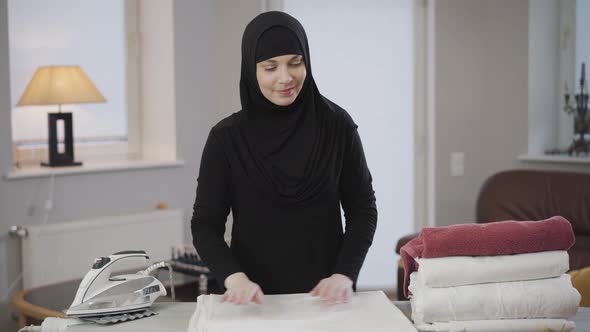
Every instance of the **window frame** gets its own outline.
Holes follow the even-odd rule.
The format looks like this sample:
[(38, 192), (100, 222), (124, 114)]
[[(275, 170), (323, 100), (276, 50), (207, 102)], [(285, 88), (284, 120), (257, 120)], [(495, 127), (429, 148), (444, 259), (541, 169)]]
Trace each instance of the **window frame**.
[[(58, 174), (62, 175), (134, 169), (141, 169), (155, 167), (178, 167), (184, 165), (184, 161), (177, 158), (176, 125), (176, 108), (174, 42), (174, 2), (154, 1), (125, 0), (128, 59), (127, 73), (128, 105), (127, 109), (128, 119), (128, 135), (126, 143), (116, 142), (112, 144), (107, 143), (92, 145), (76, 144), (75, 149), (76, 160), (83, 161), (83, 166), (49, 168), (40, 166), (38, 162), (26, 165), (17, 165), (18, 158), (14, 143), (11, 139), (13, 149), (12, 167), (4, 172), (5, 179), (20, 179)], [(42, 151), (38, 148), (27, 152), (34, 158), (47, 158), (47, 148)]]
[[(140, 110), (141, 88), (141, 62), (139, 0), (125, 0), (124, 6), (125, 16), (126, 54), (126, 70), (125, 83), (127, 91), (126, 98), (127, 104), (125, 109), (127, 121), (127, 136), (104, 136), (78, 139), (74, 140), (74, 153), (76, 160), (106, 161), (123, 160), (127, 159), (132, 160), (141, 159), (141, 114)], [(25, 168), (36, 167), (42, 161), (47, 159), (47, 139), (35, 140), (14, 140), (11, 136), (11, 141), (13, 149), (13, 165), (18, 168)]]

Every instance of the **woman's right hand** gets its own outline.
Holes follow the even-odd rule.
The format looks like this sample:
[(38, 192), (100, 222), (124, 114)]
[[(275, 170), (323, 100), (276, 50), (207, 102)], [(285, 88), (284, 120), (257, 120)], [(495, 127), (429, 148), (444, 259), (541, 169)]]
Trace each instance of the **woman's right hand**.
[(227, 289), (220, 302), (228, 302), (236, 304), (246, 304), (250, 302), (261, 304), (263, 300), (263, 293), (259, 285), (249, 280), (245, 273), (239, 272), (229, 276), (225, 279), (224, 284)]

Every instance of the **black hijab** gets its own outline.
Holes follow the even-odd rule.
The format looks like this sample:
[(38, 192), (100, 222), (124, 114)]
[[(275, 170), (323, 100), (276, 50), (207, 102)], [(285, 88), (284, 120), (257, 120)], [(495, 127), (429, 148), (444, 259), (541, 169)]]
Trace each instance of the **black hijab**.
[[(248, 177), (253, 180), (253, 184), (269, 195), (275, 203), (293, 205), (304, 205), (311, 202), (332, 186), (340, 171), (345, 143), (345, 123), (337, 118), (336, 105), (330, 102), (320, 94), (313, 78), (307, 37), (301, 24), (294, 18), (286, 13), (273, 11), (260, 14), (247, 25), (243, 34), (240, 91), (243, 118), (240, 126), (243, 137), (247, 144), (249, 152), (247, 157), (243, 159)], [(293, 103), (287, 106), (279, 106), (266, 99), (260, 90), (256, 77), (256, 67), (257, 53), (260, 60), (260, 47), (267, 54), (272, 45), (258, 45), (277, 38), (260, 38), (269, 31), (276, 35), (284, 34), (283, 46), (284, 50), (301, 50), (307, 73), (301, 90)], [(285, 47), (284, 42), (297, 42), (300, 44)]]

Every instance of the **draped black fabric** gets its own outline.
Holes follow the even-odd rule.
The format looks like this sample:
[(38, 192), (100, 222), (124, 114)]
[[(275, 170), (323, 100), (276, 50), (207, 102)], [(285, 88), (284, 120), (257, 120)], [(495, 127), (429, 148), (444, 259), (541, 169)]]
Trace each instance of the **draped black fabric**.
[[(298, 21), (286, 14), (279, 12), (269, 12), (257, 16), (245, 29), (242, 45), (242, 64), (240, 86), (242, 110), (223, 119), (212, 128), (202, 154), (191, 227), (195, 247), (222, 287), (228, 275), (242, 271), (267, 294), (310, 292), (321, 279), (336, 273), (346, 275), (355, 283), (373, 238), (377, 220), (377, 213), (371, 175), (366, 162), (357, 126), (345, 110), (320, 95), (313, 78), (306, 35)], [(285, 50), (301, 49), (308, 73), (301, 91), (293, 103), (287, 106), (277, 106), (263, 96), (256, 80), (256, 52), (260, 38), (265, 32), (278, 27), (273, 33), (292, 35), (282, 41), (294, 40), (301, 44), (294, 48), (283, 45), (276, 47)], [(225, 224), (230, 210), (233, 216), (231, 247), (224, 240)], [(346, 231), (342, 228), (341, 206), (346, 217)]]
[(285, 55), (304, 55), (300, 44), (297, 38), (292, 31), (287, 28), (280, 26), (274, 26), (274, 27), (267, 29), (261, 36), (258, 41), (256, 48), (256, 57), (255, 61), (258, 63), (274, 57)]
[[(334, 113), (320, 93), (313, 78), (308, 42), (304, 29), (296, 19), (283, 12), (268, 12), (259, 15), (248, 24), (243, 35), (240, 92), (241, 102), (245, 115), (242, 125), (243, 134), (248, 146), (248, 151), (243, 160), (254, 185), (267, 194), (279, 204), (307, 204), (324, 191), (328, 184), (330, 175), (337, 171), (338, 158), (342, 156), (343, 142), (337, 140), (346, 128), (338, 122), (330, 120)], [(261, 94), (256, 77), (256, 52), (262, 35), (275, 27), (287, 29), (297, 38), (288, 41), (297, 40), (302, 51), (307, 73), (302, 89), (294, 102), (287, 106), (274, 105)]]

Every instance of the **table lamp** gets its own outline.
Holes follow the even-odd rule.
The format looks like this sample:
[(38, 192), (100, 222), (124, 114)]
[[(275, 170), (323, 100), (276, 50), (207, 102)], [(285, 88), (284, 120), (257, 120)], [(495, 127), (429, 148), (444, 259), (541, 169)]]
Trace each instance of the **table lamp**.
[[(16, 106), (35, 105), (58, 105), (58, 113), (48, 113), (48, 150), (49, 154), (47, 163), (41, 163), (42, 166), (54, 167), (65, 166), (79, 166), (83, 163), (74, 161), (73, 128), (72, 112), (61, 112), (61, 104), (97, 103), (107, 101), (79, 66), (46, 66), (38, 68)], [(58, 151), (57, 121), (63, 120), (64, 128), (64, 152)]]

